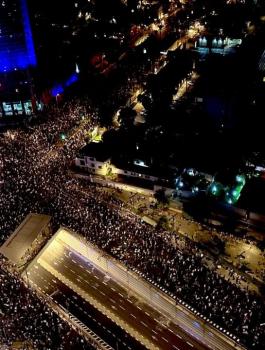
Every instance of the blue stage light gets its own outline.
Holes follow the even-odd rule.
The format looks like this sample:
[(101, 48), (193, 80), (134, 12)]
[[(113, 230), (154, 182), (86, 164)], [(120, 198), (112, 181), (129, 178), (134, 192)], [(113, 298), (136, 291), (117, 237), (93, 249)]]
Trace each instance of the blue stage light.
[[(8, 72), (16, 70), (24, 70), (31, 66), (35, 66), (37, 63), (34, 47), (32, 34), (26, 0), (17, 0), (17, 10), (19, 14), (16, 17), (14, 23), (10, 22), (4, 11), (5, 8), (1, 9), (0, 19), (1, 23), (2, 34), (0, 37), (0, 72)], [(14, 25), (17, 25), (17, 28), (14, 28)], [(22, 28), (22, 31), (19, 29)]]

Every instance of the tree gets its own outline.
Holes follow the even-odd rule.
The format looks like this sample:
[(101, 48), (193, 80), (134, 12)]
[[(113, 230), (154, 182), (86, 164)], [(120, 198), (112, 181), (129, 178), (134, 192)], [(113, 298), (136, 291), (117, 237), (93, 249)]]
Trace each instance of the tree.
[(119, 120), (121, 124), (121, 128), (122, 127), (126, 129), (131, 127), (132, 125), (133, 127), (134, 120), (137, 114), (135, 110), (134, 110), (130, 107), (125, 107), (121, 109), (119, 117)]
[(166, 205), (170, 204), (169, 203), (169, 201), (165, 193), (165, 190), (161, 189), (159, 189), (155, 192), (154, 196), (156, 200), (157, 200), (159, 204)]
[(164, 215), (160, 217), (157, 223), (157, 228), (159, 228), (164, 230), (168, 230), (169, 228), (169, 224), (168, 217)]

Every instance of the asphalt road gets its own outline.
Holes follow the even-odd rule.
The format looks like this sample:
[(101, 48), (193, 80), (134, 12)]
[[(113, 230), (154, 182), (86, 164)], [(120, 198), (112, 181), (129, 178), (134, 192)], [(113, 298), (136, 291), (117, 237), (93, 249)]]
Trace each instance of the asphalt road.
[(40, 287), (43, 292), (48, 295), (63, 308), (63, 310), (71, 314), (79, 320), (96, 334), (104, 341), (115, 349), (124, 350), (130, 350), (137, 349), (141, 350), (146, 348), (138, 342), (108, 318), (83, 299), (80, 295), (76, 293), (62, 282), (37, 263), (28, 273), (28, 281), (33, 284), (35, 284)]
[[(74, 293), (72, 289), (79, 288), (89, 296), (95, 299), (128, 325), (132, 329), (141, 334), (152, 344), (153, 348), (172, 350), (206, 349), (206, 347), (200, 343), (194, 338), (185, 333), (177, 326), (168, 320), (160, 313), (149, 305), (139, 301), (118, 284), (93, 266), (89, 261), (72, 251), (60, 241), (54, 240), (49, 246), (41, 255), (30, 267), (28, 273), (29, 282), (36, 284), (41, 290), (50, 295), (66, 309), (91, 329), (110, 345), (116, 348), (115, 340), (115, 336), (120, 338), (121, 346), (119, 349), (141, 349), (144, 347), (127, 335), (127, 339), (123, 334), (127, 334), (119, 328), (117, 333), (117, 326), (113, 327), (113, 321), (111, 325), (106, 324), (106, 317), (99, 313), (86, 301), (81, 297)], [(104, 328), (99, 329), (96, 323), (105, 324), (106, 336), (99, 334), (99, 330), (103, 333)], [(94, 329), (91, 325), (91, 316), (94, 324)], [(71, 289), (66, 286), (65, 282), (69, 285), (71, 285)], [(124, 333), (119, 336), (120, 332)], [(109, 338), (111, 338), (111, 345)]]

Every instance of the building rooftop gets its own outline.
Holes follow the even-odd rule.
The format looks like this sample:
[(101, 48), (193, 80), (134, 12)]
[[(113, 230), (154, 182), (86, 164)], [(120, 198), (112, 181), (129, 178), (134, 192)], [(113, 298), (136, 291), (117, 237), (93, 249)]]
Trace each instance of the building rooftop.
[(38, 236), (41, 231), (50, 223), (51, 217), (47, 215), (30, 213), (17, 228), (13, 233), (5, 242), (0, 249), (0, 253), (2, 254), (11, 261), (15, 264), (18, 265), (27, 251)]
[(79, 151), (79, 155), (82, 156), (84, 156), (96, 158), (97, 161), (99, 161), (103, 162), (108, 160), (109, 158), (110, 160), (110, 153), (105, 144), (103, 143), (97, 143), (91, 142), (85, 146)]

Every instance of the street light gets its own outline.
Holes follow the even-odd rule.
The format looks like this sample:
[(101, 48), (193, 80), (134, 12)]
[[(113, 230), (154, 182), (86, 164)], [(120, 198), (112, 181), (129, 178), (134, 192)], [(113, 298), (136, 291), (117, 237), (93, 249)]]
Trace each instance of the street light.
[(60, 139), (63, 141), (65, 141), (66, 137), (67, 136), (63, 133), (60, 134)]

